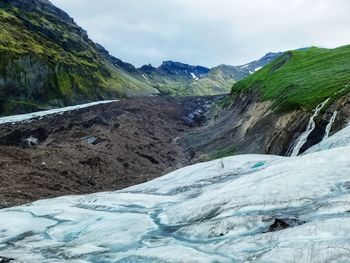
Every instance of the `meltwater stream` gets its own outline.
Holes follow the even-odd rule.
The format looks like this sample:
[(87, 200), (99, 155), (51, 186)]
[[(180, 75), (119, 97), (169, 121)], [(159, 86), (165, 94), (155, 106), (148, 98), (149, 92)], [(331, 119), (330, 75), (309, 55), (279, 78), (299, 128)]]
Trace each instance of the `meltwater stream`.
[(12, 258), (17, 262), (83, 263), (92, 262), (140, 262), (145, 263), (220, 262), (347, 262), (350, 257), (350, 164), (350, 127), (322, 141), (300, 157), (286, 157), (263, 155), (244, 155), (225, 158), (184, 168), (149, 182), (119, 191), (77, 196), (70, 196), (40, 201), (27, 205), (0, 210), (0, 257)]
[(336, 119), (338, 113), (339, 112), (335, 111), (334, 112), (327, 126), (326, 125), (325, 134), (323, 140), (324, 140), (328, 138), (331, 131), (333, 125)]
[(306, 128), (305, 132), (303, 132), (293, 144), (287, 154), (289, 156), (298, 156), (302, 147), (306, 143), (309, 136), (315, 128), (316, 125), (314, 119), (318, 116), (320, 112), (323, 108), (328, 102), (330, 98), (328, 98), (328, 99), (321, 103), (315, 108), (314, 113), (310, 118), (310, 119)]

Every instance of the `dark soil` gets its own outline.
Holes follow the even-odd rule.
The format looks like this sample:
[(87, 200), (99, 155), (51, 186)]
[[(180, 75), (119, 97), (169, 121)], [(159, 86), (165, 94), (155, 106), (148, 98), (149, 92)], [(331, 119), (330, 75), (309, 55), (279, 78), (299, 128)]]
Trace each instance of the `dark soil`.
[(197, 97), (180, 98), (158, 97), (145, 97), (128, 99), (109, 104), (95, 106), (62, 114), (58, 114), (24, 123), (0, 125), (0, 207), (6, 207), (25, 203), (41, 199), (73, 194), (83, 194), (102, 191), (116, 190), (147, 181), (189, 164), (192, 155), (186, 152), (179, 143), (181, 136), (204, 121), (204, 114), (215, 97)]

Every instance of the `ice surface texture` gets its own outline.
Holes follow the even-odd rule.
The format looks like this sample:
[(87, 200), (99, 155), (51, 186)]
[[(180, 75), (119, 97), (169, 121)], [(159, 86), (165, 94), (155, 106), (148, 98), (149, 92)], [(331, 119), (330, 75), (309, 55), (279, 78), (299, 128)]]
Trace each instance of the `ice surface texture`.
[(248, 155), (236, 156), (195, 165), (178, 170), (158, 179), (120, 191), (59, 198), (39, 201), (28, 205), (0, 210), (0, 256), (14, 258), (21, 262), (80, 262), (228, 262), (347, 262), (350, 257), (350, 145), (350, 129), (348, 128), (333, 136), (328, 138), (308, 154), (296, 157), (284, 157), (261, 155)]

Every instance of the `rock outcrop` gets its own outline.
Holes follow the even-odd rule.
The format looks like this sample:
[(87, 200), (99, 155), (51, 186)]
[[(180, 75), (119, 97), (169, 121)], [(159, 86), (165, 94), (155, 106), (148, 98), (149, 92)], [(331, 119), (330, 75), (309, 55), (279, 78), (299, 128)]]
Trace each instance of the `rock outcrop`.
[[(297, 139), (305, 130), (313, 111), (299, 109), (287, 111), (279, 111), (274, 108), (272, 101), (261, 101), (257, 91), (248, 93), (241, 93), (235, 96), (232, 101), (232, 97), (225, 98), (229, 103), (223, 106), (218, 106), (211, 111), (208, 123), (184, 136), (183, 142), (186, 146), (188, 151), (192, 153), (194, 157), (194, 162), (211, 159), (217, 156), (220, 152), (226, 155), (253, 153), (267, 154), (286, 155)], [(350, 117), (350, 96), (348, 95), (335, 101), (316, 118), (316, 125), (301, 148), (300, 154), (312, 146), (320, 142), (325, 137), (326, 129), (335, 111), (338, 113), (330, 130), (330, 134), (337, 132), (346, 126)]]

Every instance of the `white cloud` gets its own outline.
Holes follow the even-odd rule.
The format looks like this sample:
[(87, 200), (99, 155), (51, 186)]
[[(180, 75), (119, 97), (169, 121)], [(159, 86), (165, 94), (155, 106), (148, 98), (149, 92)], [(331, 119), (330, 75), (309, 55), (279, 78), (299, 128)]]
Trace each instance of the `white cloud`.
[(160, 64), (162, 60), (172, 59), (193, 64), (212, 66), (222, 63), (231, 64), (242, 64), (259, 57), (269, 51), (280, 51), (313, 45), (327, 47), (334, 47), (350, 43), (350, 17), (347, 13), (350, 9), (350, 1), (346, 0), (212, 0), (98, 0), (52, 0), (52, 2), (66, 11), (76, 20), (79, 25), (86, 29), (93, 40), (102, 44), (115, 56), (139, 66), (150, 62), (155, 65)]

